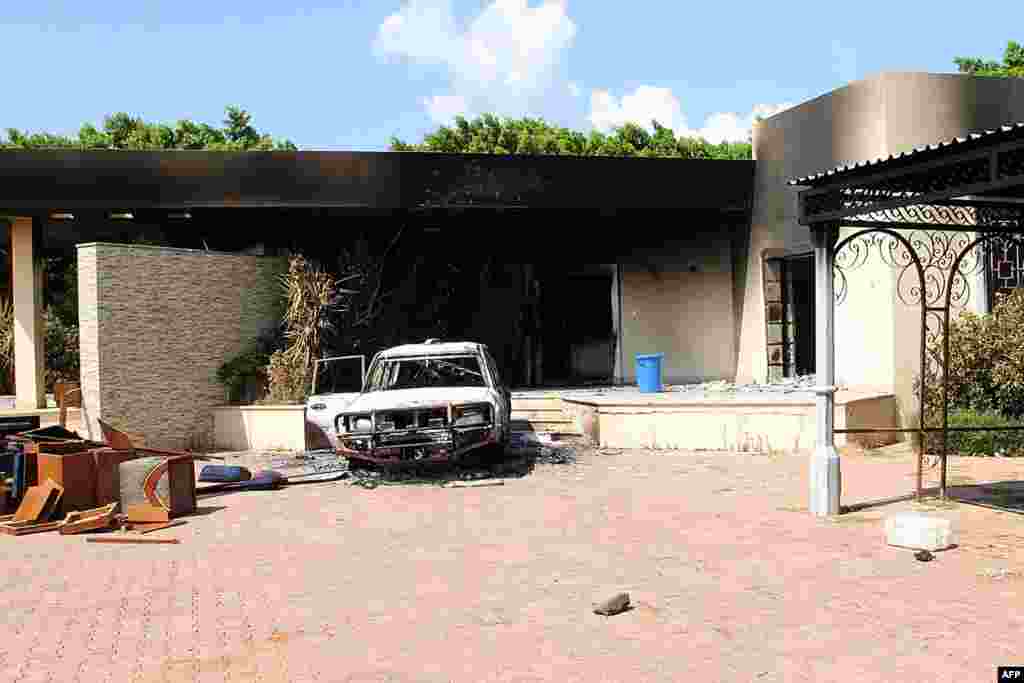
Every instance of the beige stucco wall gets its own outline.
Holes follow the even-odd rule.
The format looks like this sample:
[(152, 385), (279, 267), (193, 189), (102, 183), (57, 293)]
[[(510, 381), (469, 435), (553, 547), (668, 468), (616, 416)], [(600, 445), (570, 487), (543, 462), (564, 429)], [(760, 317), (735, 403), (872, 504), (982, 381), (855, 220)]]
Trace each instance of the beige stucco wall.
[(237, 451), (248, 450), (281, 450), (300, 451), (305, 449), (304, 433), (305, 427), (305, 406), (285, 406), (222, 406), (213, 409), (214, 435), (214, 447), (219, 450)]
[(669, 269), (652, 271), (626, 268), (623, 272), (623, 327), (622, 334), (624, 371), (627, 382), (636, 382), (635, 354), (665, 353), (663, 361), (663, 380), (669, 384), (728, 378), (733, 374), (733, 336), (732, 281), (730, 272), (692, 272)]
[[(858, 161), (874, 159), (1024, 118), (1024, 83), (1014, 79), (983, 79), (964, 75), (890, 72), (855, 82), (769, 118), (754, 126), (754, 155), (757, 162), (754, 205), (737, 358), (738, 381), (763, 381), (767, 373), (762, 263), (765, 256), (810, 251), (810, 231), (797, 223), (797, 189), (786, 186), (786, 180)], [(905, 424), (915, 408), (911, 387), (919, 365), (920, 311), (904, 305), (896, 295), (896, 273), (882, 265), (876, 252), (864, 268), (848, 274), (850, 288), (846, 300), (836, 308), (837, 382), (895, 392)], [(971, 302), (976, 308), (985, 302), (977, 296)], [(981, 294), (980, 281), (974, 290)]]
[(733, 256), (734, 224), (712, 224), (683, 225), (679, 232), (687, 237), (667, 239), (656, 248), (632, 248), (621, 255), (622, 301), (621, 353), (616, 352), (616, 379), (628, 383), (636, 382), (635, 354), (663, 353), (663, 380), (669, 384), (733, 378), (735, 370)]
[(129, 432), (144, 435), (147, 445), (174, 448), (211, 444), (214, 431), (212, 408), (224, 400), (224, 389), (214, 378), (219, 365), (246, 349), (266, 327), (276, 324), (281, 314), (281, 293), (277, 276), (285, 270), (284, 259), (145, 246), (90, 243), (77, 246), (83, 403), (82, 426), (90, 438), (100, 438), (97, 418)]

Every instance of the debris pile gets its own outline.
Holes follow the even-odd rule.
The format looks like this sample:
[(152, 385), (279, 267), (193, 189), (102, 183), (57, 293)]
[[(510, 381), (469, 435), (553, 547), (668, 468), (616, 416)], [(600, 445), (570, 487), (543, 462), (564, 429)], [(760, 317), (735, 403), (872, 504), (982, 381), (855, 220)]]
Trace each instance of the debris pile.
[(516, 433), (504, 457), (498, 459), (468, 458), (452, 463), (419, 464), (411, 463), (403, 467), (351, 467), (347, 460), (328, 450), (312, 451), (270, 460), (271, 467), (286, 474), (289, 485), (305, 481), (342, 480), (353, 486), (371, 489), (384, 485), (420, 484), (445, 485), (454, 482), (474, 482), (499, 478), (517, 478), (527, 476), (537, 465), (569, 465), (577, 462), (576, 448), (572, 443), (554, 441), (546, 435)]
[(5, 510), (14, 508), (13, 514), (0, 515), (0, 534), (16, 536), (53, 531), (66, 535), (124, 530), (118, 542), (135, 542), (136, 536), (179, 524), (175, 519), (196, 512), (195, 460), (209, 458), (189, 452), (165, 450), (134, 446), (129, 436), (101, 422), (106, 443), (87, 440), (60, 426), (25, 431), (3, 437), (0, 459), (0, 470), (7, 474), (2, 498)]
[(812, 374), (781, 379), (774, 382), (763, 384), (754, 383), (738, 384), (726, 381), (718, 381), (690, 384), (668, 386), (668, 391), (698, 394), (751, 394), (768, 395), (809, 394), (816, 385), (816, 376)]

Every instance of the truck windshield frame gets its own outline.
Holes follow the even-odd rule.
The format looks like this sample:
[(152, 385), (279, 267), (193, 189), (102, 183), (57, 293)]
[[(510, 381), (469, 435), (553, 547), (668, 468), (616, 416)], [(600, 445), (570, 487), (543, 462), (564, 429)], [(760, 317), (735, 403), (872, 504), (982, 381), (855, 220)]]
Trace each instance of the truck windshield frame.
[(372, 366), (367, 377), (366, 391), (370, 392), (425, 388), (445, 389), (450, 388), (485, 388), (490, 386), (488, 375), (478, 354), (469, 353), (431, 356), (406, 356), (379, 358)]

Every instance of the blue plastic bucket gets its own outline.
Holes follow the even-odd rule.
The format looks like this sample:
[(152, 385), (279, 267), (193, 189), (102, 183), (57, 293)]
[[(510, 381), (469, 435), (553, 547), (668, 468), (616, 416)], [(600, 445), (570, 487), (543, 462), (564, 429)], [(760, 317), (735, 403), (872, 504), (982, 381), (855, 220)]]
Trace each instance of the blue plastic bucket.
[(657, 353), (653, 354), (636, 354), (636, 373), (638, 386), (641, 393), (656, 393), (662, 391), (662, 365), (663, 353)]

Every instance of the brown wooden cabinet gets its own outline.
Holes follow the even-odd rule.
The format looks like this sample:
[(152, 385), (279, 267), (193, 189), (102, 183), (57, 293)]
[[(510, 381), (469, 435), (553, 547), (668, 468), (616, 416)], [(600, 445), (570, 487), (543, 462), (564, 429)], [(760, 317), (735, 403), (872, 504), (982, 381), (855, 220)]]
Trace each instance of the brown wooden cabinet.
[(96, 507), (96, 468), (93, 454), (88, 451), (62, 454), (46, 453), (44, 444), (37, 456), (38, 481), (52, 480), (65, 489), (58, 514), (63, 514), (70, 511), (90, 509)]

